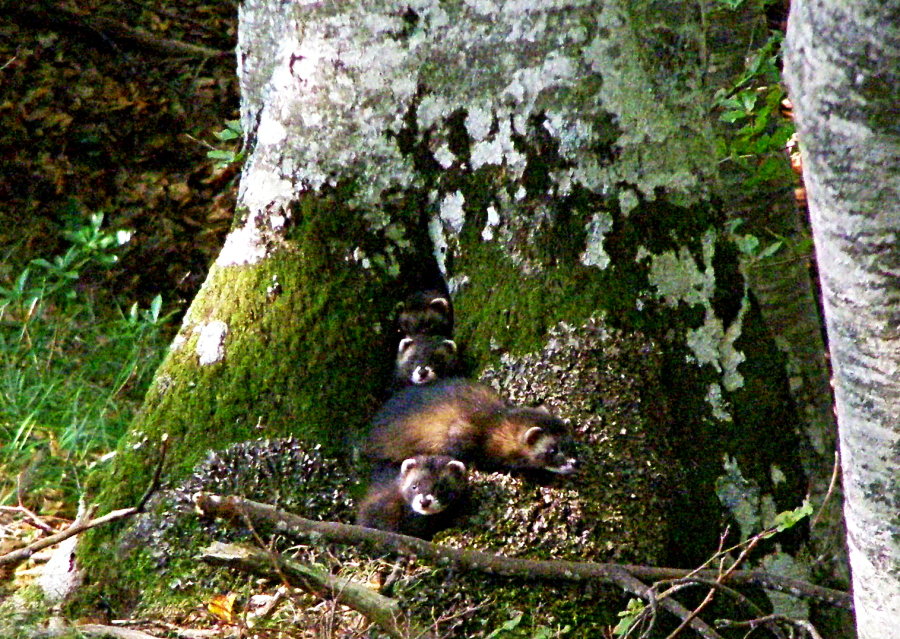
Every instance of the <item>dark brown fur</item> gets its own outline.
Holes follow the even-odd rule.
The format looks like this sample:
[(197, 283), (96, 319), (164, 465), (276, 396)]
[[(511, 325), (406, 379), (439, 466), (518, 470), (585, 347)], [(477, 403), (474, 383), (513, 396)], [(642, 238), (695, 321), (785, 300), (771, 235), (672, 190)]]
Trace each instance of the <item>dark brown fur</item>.
[(386, 481), (373, 483), (359, 507), (357, 523), (363, 526), (429, 539), (437, 532), (450, 526), (459, 515), (466, 498), (467, 487), (465, 465), (447, 456), (419, 456), (404, 460), (399, 471)]
[(422, 386), (411, 386), (393, 396), (375, 417), (365, 451), (369, 458), (379, 463), (397, 463), (416, 455), (446, 455), (487, 468), (543, 469), (564, 474), (574, 471), (576, 464), (571, 438), (564, 423), (542, 408), (508, 406), (488, 387), (458, 378), (453, 378)]
[(398, 323), (400, 332), (407, 336), (422, 335), (436, 335), (451, 337), (453, 329), (453, 308), (449, 295), (433, 290), (427, 290), (412, 294), (405, 300), (399, 314)]

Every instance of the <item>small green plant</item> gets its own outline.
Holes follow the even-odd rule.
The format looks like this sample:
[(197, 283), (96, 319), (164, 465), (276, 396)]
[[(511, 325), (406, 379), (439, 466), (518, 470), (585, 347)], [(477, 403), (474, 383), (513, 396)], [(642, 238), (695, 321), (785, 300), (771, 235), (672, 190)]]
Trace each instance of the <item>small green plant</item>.
[(739, 252), (745, 256), (751, 264), (757, 263), (777, 255), (779, 256), (778, 261), (805, 260), (810, 258), (813, 252), (813, 238), (807, 234), (803, 234), (798, 237), (788, 237), (769, 231), (772, 241), (763, 246), (763, 241), (757, 236), (750, 233), (740, 233), (739, 228), (744, 222), (744, 218), (733, 218), (726, 223), (726, 230)]
[(735, 10), (744, 4), (747, 0), (718, 0), (718, 3), (722, 5), (731, 10)]
[[(216, 161), (216, 168), (224, 168), (231, 164), (240, 163), (245, 159), (246, 155), (245, 151), (241, 149), (236, 150), (232, 149), (220, 149), (212, 148), (207, 153), (207, 157)], [(213, 134), (221, 142), (230, 142), (241, 139), (243, 134), (241, 124), (239, 120), (232, 120), (224, 122), (227, 127)]]
[(779, 513), (774, 517), (773, 526), (762, 533), (767, 537), (770, 537), (777, 533), (793, 527), (805, 518), (810, 516), (813, 512), (812, 505), (807, 498), (801, 506), (795, 509)]
[(641, 600), (632, 598), (629, 601), (625, 610), (618, 613), (620, 620), (613, 630), (614, 636), (623, 636), (627, 634), (634, 623), (644, 612), (646, 608), (645, 604)]
[(513, 616), (499, 627), (495, 629), (484, 638), (487, 639), (549, 639), (564, 636), (572, 629), (568, 626), (555, 630), (543, 625), (534, 627), (529, 631), (522, 627), (522, 623), (524, 618), (524, 614), (514, 610)]
[(75, 284), (81, 276), (84, 269), (90, 266), (109, 267), (119, 260), (114, 250), (129, 241), (131, 232), (123, 230), (114, 232), (102, 229), (104, 214), (100, 212), (90, 215), (87, 224), (78, 223), (75, 218), (70, 219), (68, 228), (61, 233), (72, 244), (64, 253), (49, 260), (42, 258), (32, 260), (29, 267), (22, 271), (10, 287), (0, 286), (0, 314), (12, 306), (18, 306), (20, 310), (29, 309), (33, 311), (36, 300), (61, 302), (74, 300), (77, 295)]
[(761, 260), (770, 257), (778, 252), (785, 244), (784, 239), (779, 239), (762, 248), (760, 239), (756, 236), (751, 234), (740, 234), (737, 230), (745, 221), (741, 218), (736, 218), (726, 222), (726, 229), (738, 250), (743, 254), (756, 260)]
[(497, 637), (508, 636), (519, 626), (523, 619), (523, 613), (520, 612), (487, 635), (486, 639), (496, 639)]
[(60, 503), (77, 491), (81, 476), (88, 466), (115, 445), (139, 403), (165, 347), (167, 315), (162, 313), (162, 298), (158, 295), (145, 310), (134, 304), (126, 314), (114, 304), (101, 303), (90, 287), (80, 286), (85, 273), (110, 266), (118, 260), (115, 251), (130, 238), (129, 232), (103, 229), (103, 214), (97, 213), (86, 218), (72, 218), (62, 234), (71, 244), (61, 255), (35, 260), (8, 281), (0, 281), (0, 504), (26, 500)]
[(746, 69), (731, 88), (718, 90), (714, 98), (714, 106), (720, 111), (720, 120), (734, 126), (727, 136), (719, 139), (720, 152), (723, 157), (748, 171), (747, 186), (752, 187), (760, 183), (776, 180), (789, 180), (793, 179), (784, 155), (786, 146), (794, 131), (793, 123), (781, 114), (781, 104), (786, 95), (781, 83), (780, 60), (783, 35), (776, 31), (748, 62)]

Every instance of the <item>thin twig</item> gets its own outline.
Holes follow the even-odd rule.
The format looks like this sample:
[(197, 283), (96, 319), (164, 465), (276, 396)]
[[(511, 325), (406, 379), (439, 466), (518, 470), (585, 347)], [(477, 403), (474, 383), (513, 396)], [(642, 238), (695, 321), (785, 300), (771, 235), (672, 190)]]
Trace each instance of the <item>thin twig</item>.
[[(715, 589), (720, 592), (730, 597), (748, 609), (750, 613), (758, 617), (762, 617), (766, 615), (765, 611), (752, 601), (741, 593), (731, 588), (713, 580), (705, 579), (694, 576), (689, 576), (680, 579), (672, 580), (666, 580), (655, 583), (655, 588), (663, 585), (670, 584), (672, 590), (677, 592), (679, 589), (692, 586), (704, 586)], [(774, 626), (769, 628), (778, 639), (785, 639), (783, 634), (778, 626)]]
[(100, 517), (92, 519), (97, 509), (96, 505), (89, 506), (66, 528), (58, 533), (38, 540), (26, 546), (0, 556), (0, 565), (17, 565), (27, 560), (37, 552), (58, 543), (92, 528), (132, 516), (142, 510), (150, 496), (158, 489), (159, 485), (161, 470), (165, 457), (166, 445), (165, 440), (161, 446), (161, 454), (151, 482), (137, 506), (112, 511)]
[[(20, 502), (18, 506), (0, 506), (0, 510), (8, 512), (16, 512), (24, 515), (24, 521), (39, 529), (49, 533), (52, 533), (56, 530), (51, 526), (43, 522), (39, 517)], [(17, 483), (19, 478), (17, 476)]]
[[(233, 496), (223, 497), (200, 492), (193, 497), (200, 513), (244, 522), (247, 517), (255, 524), (273, 527), (282, 535), (292, 538), (302, 538), (356, 545), (369, 545), (402, 555), (414, 555), (419, 558), (440, 565), (453, 565), (469, 571), (481, 571), (498, 576), (578, 582), (588, 580), (611, 583), (656, 605), (654, 590), (643, 583), (640, 579), (677, 579), (690, 575), (698, 578), (714, 580), (718, 583), (751, 584), (801, 597), (814, 599), (852, 610), (852, 597), (846, 593), (758, 571), (742, 571), (736, 569), (757, 543), (767, 535), (767, 531), (742, 544), (744, 548), (736, 563), (727, 569), (692, 571), (644, 566), (563, 561), (539, 561), (511, 558), (480, 551), (455, 549), (435, 544), (413, 537), (341, 523), (313, 521), (279, 510), (272, 506)], [(706, 639), (721, 639), (714, 629), (696, 616), (702, 606), (692, 613), (670, 597), (659, 599), (658, 604), (680, 618)]]
[[(737, 568), (758, 543), (763, 538), (761, 534), (750, 539), (735, 562), (723, 573), (721, 571), (721, 561), (724, 561), (724, 554), (720, 562), (720, 573), (714, 581), (718, 584), (726, 580)], [(704, 599), (676, 629), (668, 635), (666, 639), (675, 639), (688, 624), (693, 619), (697, 617), (712, 601), (716, 592), (716, 588), (710, 588)], [(720, 541), (720, 548), (722, 544)]]
[(814, 528), (821, 518), (837, 484), (838, 478), (840, 474), (840, 457), (839, 450), (835, 450), (834, 456), (835, 458), (832, 475), (830, 481), (826, 494), (823, 499), (818, 511), (810, 523), (810, 529)]
[(161, 438), (157, 464), (154, 471), (151, 481), (135, 508), (139, 512), (143, 511), (149, 499), (158, 488), (160, 484), (162, 470), (164, 465), (168, 450), (169, 438), (167, 433), (164, 433)]
[(777, 614), (772, 614), (764, 617), (743, 621), (720, 620), (716, 622), (717, 626), (723, 628), (749, 628), (752, 630), (758, 627), (779, 624), (789, 625), (800, 629), (807, 633), (813, 639), (823, 639), (815, 628), (809, 621), (805, 620), (796, 619)]
[[(616, 584), (624, 590), (645, 599), (652, 595), (648, 586), (617, 564), (593, 564), (584, 562), (538, 561), (511, 558), (479, 551), (454, 549), (430, 543), (414, 537), (334, 522), (317, 522), (299, 517), (267, 505), (234, 496), (222, 497), (200, 493), (194, 496), (196, 506), (202, 512), (240, 521), (249, 516), (255, 523), (277, 524), (279, 533), (289, 536), (320, 536), (336, 542), (356, 544), (377, 542), (380, 547), (441, 563), (451, 563), (469, 570), (482, 571), (496, 575), (574, 581), (592, 579)], [(689, 625), (707, 639), (721, 639), (712, 627), (698, 619), (692, 619)], [(683, 620), (691, 612), (672, 599), (665, 599), (659, 604)]]

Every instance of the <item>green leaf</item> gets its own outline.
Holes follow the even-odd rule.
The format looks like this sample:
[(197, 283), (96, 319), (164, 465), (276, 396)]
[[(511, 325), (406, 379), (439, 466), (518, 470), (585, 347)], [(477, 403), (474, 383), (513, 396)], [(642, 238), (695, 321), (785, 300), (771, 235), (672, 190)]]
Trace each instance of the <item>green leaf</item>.
[(727, 111), (720, 115), (720, 120), (728, 123), (732, 123), (744, 118), (748, 117), (748, 114), (742, 111), (734, 110), (730, 111)]
[(510, 632), (520, 625), (523, 617), (523, 613), (518, 613), (516, 616), (502, 624), (501, 626), (490, 633), (485, 639), (493, 639), (501, 634)]
[(742, 105), (740, 100), (734, 97), (730, 97), (721, 100), (717, 103), (724, 108), (736, 109), (740, 109)]
[(753, 255), (759, 247), (759, 240), (756, 236), (747, 234), (749, 235), (738, 235), (734, 237), (734, 242), (740, 252), (747, 255)]
[(35, 265), (48, 270), (52, 271), (56, 271), (56, 266), (43, 258), (36, 258), (31, 260), (31, 264)]
[(771, 256), (778, 252), (783, 246), (784, 242), (780, 240), (775, 242), (774, 242), (761, 251), (757, 257), (760, 259), (763, 259)]
[(18, 277), (16, 281), (14, 290), (18, 293), (22, 293), (23, 292), (29, 276), (30, 272), (29, 268), (25, 268)]
[(214, 135), (218, 140), (223, 141), (228, 141), (233, 140), (239, 137), (241, 134), (229, 129), (225, 129), (214, 133)]
[(632, 617), (622, 617), (617, 624), (613, 629), (613, 634), (617, 636), (621, 636), (626, 634), (635, 620), (635, 617)]
[(763, 134), (758, 137), (753, 145), (754, 150), (757, 155), (762, 155), (771, 150), (771, 138), (767, 134)]
[(753, 111), (757, 100), (757, 96), (756, 92), (748, 90), (740, 92), (739, 97), (741, 101), (741, 106), (748, 112)]
[(154, 324), (158, 319), (162, 304), (162, 298), (160, 294), (157, 294), (152, 301), (150, 307), (150, 315)]
[(814, 244), (811, 237), (805, 237), (795, 243), (794, 252), (804, 255), (808, 255), (812, 253), (814, 248)]
[(777, 514), (774, 519), (773, 525), (778, 532), (791, 528), (804, 518), (812, 514), (813, 510), (811, 503), (805, 499), (802, 506), (790, 511), (785, 511)]
[(233, 151), (225, 150), (220, 150), (212, 150), (207, 152), (207, 157), (211, 159), (231, 161), (234, 158), (235, 154)]
[(743, 224), (745, 220), (742, 218), (733, 218), (726, 221), (725, 226), (726, 229), (729, 234), (733, 234), (739, 226)]
[(620, 636), (625, 635), (636, 620), (644, 611), (646, 606), (641, 600), (635, 599), (630, 599), (625, 610), (617, 613), (621, 619), (613, 630), (613, 634)]
[(781, 149), (785, 147), (788, 141), (794, 133), (794, 128), (792, 123), (781, 123), (776, 129), (771, 136), (771, 144), (773, 149)]

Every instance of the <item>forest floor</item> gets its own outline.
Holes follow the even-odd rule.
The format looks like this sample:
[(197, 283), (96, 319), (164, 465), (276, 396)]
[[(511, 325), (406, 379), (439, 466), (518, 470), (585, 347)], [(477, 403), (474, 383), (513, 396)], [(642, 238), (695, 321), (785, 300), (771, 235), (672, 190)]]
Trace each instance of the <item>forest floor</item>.
[[(92, 468), (102, 463), (133, 416), (182, 314), (199, 287), (226, 234), (233, 214), (239, 168), (240, 136), (217, 134), (239, 118), (236, 61), (237, 2), (167, 0), (6, 2), (0, 15), (0, 298), (0, 556), (66, 528), (75, 516), (80, 485)], [(0, 605), (33, 581), (52, 555), (47, 548), (17, 566), (0, 566)], [(0, 636), (14, 626), (17, 637), (48, 631), (46, 618), (31, 624), (9, 626), (0, 618)]]

